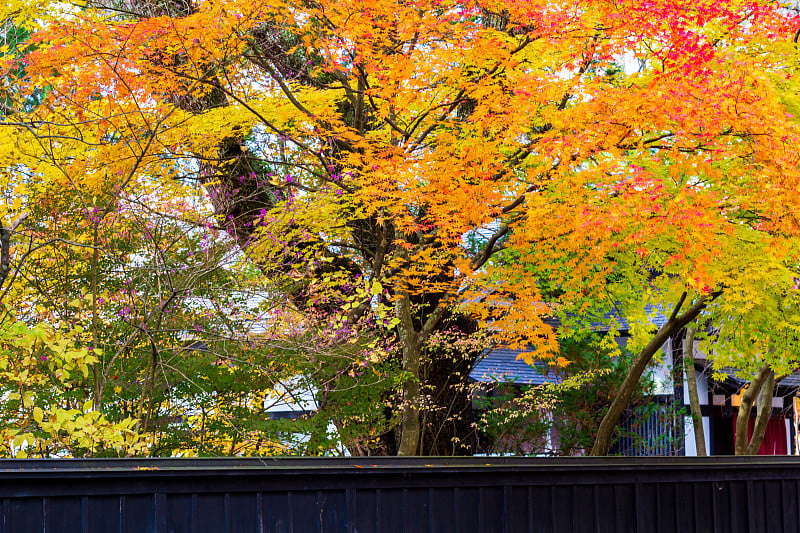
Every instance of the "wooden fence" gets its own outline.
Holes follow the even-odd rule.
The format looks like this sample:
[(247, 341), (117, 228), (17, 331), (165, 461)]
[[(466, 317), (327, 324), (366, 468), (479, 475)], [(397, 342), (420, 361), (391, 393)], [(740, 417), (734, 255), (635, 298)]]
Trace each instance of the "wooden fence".
[(800, 461), (792, 457), (715, 458), (470, 458), (225, 459), (103, 460), (0, 460), (0, 492), (3, 533), (100, 532), (138, 533), (339, 532), (345, 533), (442, 532), (480, 533), (499, 532), (800, 532)]

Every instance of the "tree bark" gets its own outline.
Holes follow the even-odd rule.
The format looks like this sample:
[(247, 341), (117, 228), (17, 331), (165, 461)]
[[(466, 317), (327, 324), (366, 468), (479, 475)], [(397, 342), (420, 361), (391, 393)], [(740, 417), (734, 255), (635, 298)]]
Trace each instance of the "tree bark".
[(763, 441), (768, 423), (771, 416), (773, 394), (774, 396), (775, 378), (774, 371), (770, 371), (768, 376), (761, 389), (757, 403), (757, 415), (754, 430), (749, 443), (747, 453), (749, 455), (757, 455)]
[[(765, 382), (772, 376), (770, 381), (774, 383), (774, 374), (768, 365), (764, 365), (759, 371), (743, 394), (737, 415), (735, 445), (735, 455), (745, 455), (749, 453), (748, 432), (748, 425), (753, 405)], [(770, 398), (770, 410), (771, 408), (771, 396)]]
[(420, 384), (419, 377), (420, 355), (419, 336), (414, 328), (410, 307), (411, 301), (407, 292), (396, 301), (396, 314), (400, 321), (399, 326), (402, 348), (402, 365), (403, 375), (400, 436), (401, 435), (398, 455), (418, 455), (421, 431), (420, 416)]
[(687, 292), (684, 292), (672, 312), (668, 320), (656, 333), (653, 338), (642, 350), (633, 363), (624, 381), (607, 412), (600, 424), (593, 448), (589, 454), (593, 456), (600, 456), (607, 455), (613, 441), (614, 430), (622, 414), (629, 403), (643, 373), (655, 354), (666, 341), (672, 337), (686, 325), (694, 320), (710, 301), (722, 293), (717, 292), (701, 296), (683, 315), (677, 316), (687, 296)]
[(693, 354), (694, 348), (694, 338), (698, 327), (694, 324), (686, 327), (686, 336), (684, 340), (683, 353), (683, 359), (689, 394), (690, 404), (690, 408), (693, 424), (697, 456), (702, 457), (707, 455), (705, 444), (704, 428), (702, 421), (702, 414), (699, 400)]

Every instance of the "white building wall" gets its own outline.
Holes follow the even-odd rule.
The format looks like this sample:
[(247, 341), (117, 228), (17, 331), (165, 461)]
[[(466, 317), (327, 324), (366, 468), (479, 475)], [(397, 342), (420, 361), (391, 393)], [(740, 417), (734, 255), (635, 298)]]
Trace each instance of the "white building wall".
[(673, 359), (672, 358), (671, 341), (668, 339), (662, 347), (662, 361), (656, 364), (653, 370), (653, 378), (655, 385), (654, 395), (670, 395), (674, 394), (672, 372)]
[[(696, 380), (699, 402), (702, 405), (708, 405), (708, 378), (706, 375), (696, 372)], [(685, 371), (683, 374), (683, 396), (685, 405), (689, 405), (689, 388)]]
[[(697, 456), (697, 451), (695, 439), (694, 426), (693, 421), (691, 416), (684, 416), (685, 454), (687, 456)], [(709, 453), (710, 418), (705, 416), (702, 419), (705, 441), (706, 453)]]

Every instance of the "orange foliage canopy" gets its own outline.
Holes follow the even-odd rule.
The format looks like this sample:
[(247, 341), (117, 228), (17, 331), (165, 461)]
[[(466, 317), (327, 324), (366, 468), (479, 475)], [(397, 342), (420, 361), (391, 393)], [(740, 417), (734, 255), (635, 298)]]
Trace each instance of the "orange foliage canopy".
[[(29, 89), (48, 87), (23, 137), (35, 136), (50, 154), (40, 166), (44, 188), (72, 184), (98, 195), (114, 189), (195, 179), (203, 183), (225, 226), (267, 271), (293, 279), (318, 276), (316, 295), (337, 277), (320, 275), (326, 262), (361, 274), (362, 300), (349, 302), (350, 317), (373, 311), (375, 294), (393, 305), (415, 295), (436, 293), (405, 321), (401, 305), (392, 308), (411, 341), (421, 344), (447, 311), (462, 309), (494, 324), (492, 331), (505, 343), (539, 345), (541, 354), (558, 352), (553, 334), (543, 321), (558, 300), (565, 310), (581, 311), (602, 301), (674, 300), (681, 291), (761, 291), (770, 277), (790, 277), (796, 264), (800, 179), (798, 147), (796, 52), (791, 40), (799, 22), (774, 2), (754, 0), (484, 0), (322, 0), (315, 2), (202, 1), (188, 10), (166, 1), (112, 9), (97, 2), (49, 24), (35, 36), (37, 49), (25, 57)], [(744, 263), (773, 273), (759, 280), (742, 275)]]

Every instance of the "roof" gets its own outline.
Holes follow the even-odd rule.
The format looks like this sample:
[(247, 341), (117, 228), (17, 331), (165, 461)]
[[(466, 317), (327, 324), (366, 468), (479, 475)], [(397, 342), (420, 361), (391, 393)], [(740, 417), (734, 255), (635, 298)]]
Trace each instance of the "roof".
[[(800, 387), (800, 369), (784, 377), (776, 384), (780, 387), (793, 388)], [(724, 367), (719, 371), (727, 375), (727, 377), (739, 386), (741, 386), (750, 381), (739, 377), (735, 368), (729, 367)]]
[[(738, 388), (749, 382), (751, 380), (739, 376), (739, 372), (735, 367), (727, 366), (716, 369), (715, 370), (707, 352), (709, 351), (705, 344), (706, 341), (695, 340), (694, 349), (694, 359), (696, 369), (707, 374), (716, 371), (727, 376), (721, 383), (730, 386), (734, 386)], [(800, 388), (800, 367), (792, 373), (783, 377), (777, 386), (783, 388)], [(713, 351), (713, 344), (709, 341), (711, 345)]]
[[(558, 377), (553, 375), (548, 364), (544, 362), (536, 362), (532, 365), (527, 364), (524, 360), (516, 358), (525, 351), (536, 351), (532, 347), (522, 350), (499, 347), (485, 350), (478, 362), (470, 374), (470, 378), (476, 381), (485, 383), (500, 382), (511, 382), (523, 385), (541, 385), (547, 383), (557, 383), (562, 380)], [(618, 308), (615, 307), (602, 315), (587, 315), (589, 329), (600, 332), (606, 332), (610, 330), (611, 323), (615, 323), (616, 329), (620, 332), (625, 332), (631, 327), (626, 319), (620, 315)], [(646, 304), (645, 309), (652, 325), (659, 328), (665, 324), (668, 318), (664, 313), (662, 306), (655, 304)], [(554, 318), (550, 318), (545, 321), (556, 329), (561, 325), (560, 321)], [(624, 341), (618, 338), (617, 342), (624, 346)]]
[(800, 387), (800, 371), (796, 371), (789, 375), (784, 378), (779, 382), (779, 386), (788, 387)]
[[(605, 332), (609, 331), (613, 323), (618, 331), (623, 332), (630, 330), (630, 326), (626, 318), (621, 315), (617, 306), (605, 312), (601, 316), (599, 312), (594, 314), (588, 313), (585, 318), (579, 319), (581, 322), (588, 320), (588, 327), (594, 331)], [(667, 322), (668, 318), (660, 304), (645, 304), (645, 310), (650, 320), (651, 325), (660, 328)], [(560, 321), (556, 319), (548, 321), (552, 326), (557, 327), (560, 325)]]
[(484, 351), (481, 358), (470, 373), (470, 378), (476, 381), (485, 383), (502, 382), (511, 382), (523, 385), (540, 385), (548, 383), (560, 383), (560, 378), (552, 374), (547, 363), (539, 362), (530, 365), (523, 360), (516, 357), (524, 351), (505, 348), (495, 348)]

